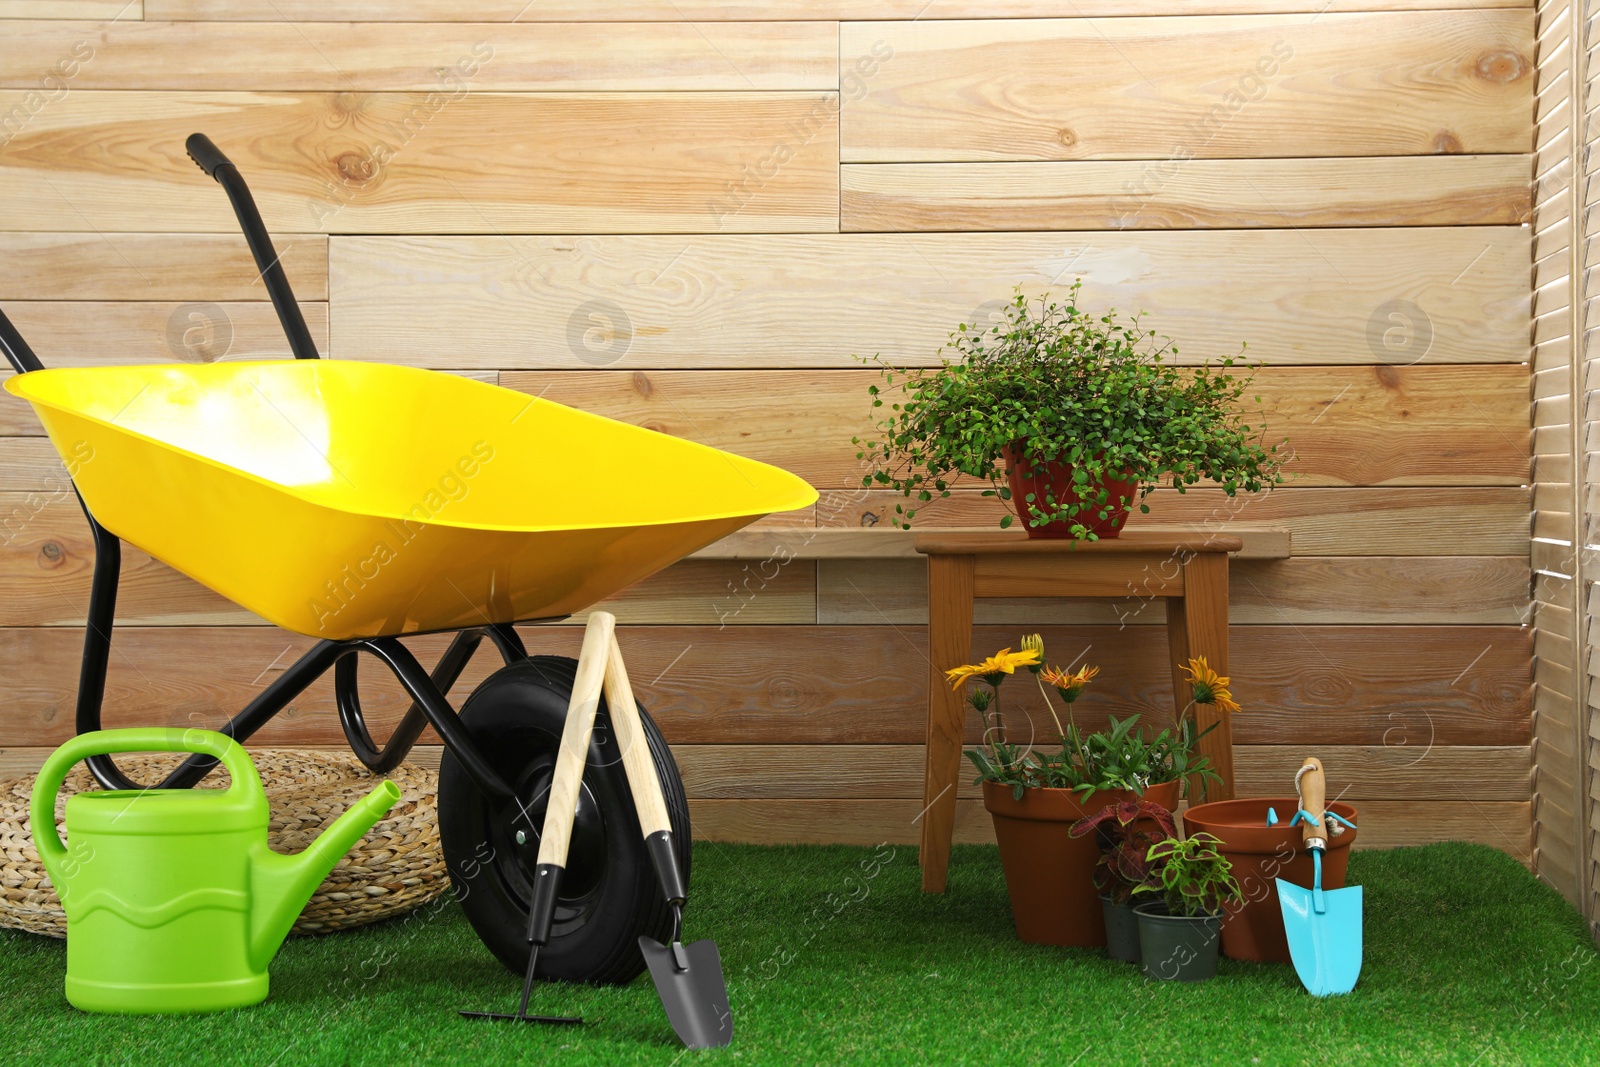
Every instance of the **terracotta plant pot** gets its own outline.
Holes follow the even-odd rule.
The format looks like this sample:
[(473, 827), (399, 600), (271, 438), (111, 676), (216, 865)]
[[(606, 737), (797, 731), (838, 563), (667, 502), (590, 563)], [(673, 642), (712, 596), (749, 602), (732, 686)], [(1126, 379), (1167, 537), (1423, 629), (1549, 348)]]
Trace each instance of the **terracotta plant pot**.
[[(1288, 826), (1297, 808), (1297, 799), (1291, 798), (1254, 798), (1208, 803), (1188, 809), (1182, 816), (1186, 834), (1204, 831), (1222, 840), (1219, 850), (1229, 860), (1244, 897), (1243, 903), (1225, 906), (1221, 950), (1231, 959), (1284, 963), (1291, 963), (1275, 881), (1276, 877), (1310, 888), (1315, 870), (1310, 854), (1302, 847), (1302, 828)], [(1323, 864), (1323, 889), (1343, 888), (1350, 848), (1358, 833), (1348, 827), (1343, 834), (1331, 836)], [(1356, 808), (1336, 801), (1328, 808), (1355, 823)], [(1281, 822), (1269, 828), (1265, 819), (1269, 806), (1277, 811)]]
[[(1073, 537), (1071, 521), (1060, 520), (1038, 527), (1028, 525), (1027, 495), (1034, 494), (1036, 501), (1043, 501), (1047, 492), (1061, 505), (1076, 503), (1081, 499), (1073, 479), (1074, 467), (1070, 464), (1051, 461), (1042, 464), (1027, 461), (1014, 445), (1005, 450), (1008, 485), (1012, 494), (1012, 503), (1030, 538), (1069, 539)], [(1138, 502), (1138, 481), (1104, 478), (1089, 483), (1090, 498), (1094, 497), (1101, 486), (1107, 489), (1110, 512), (1104, 519), (1093, 509), (1081, 512), (1076, 520), (1102, 539), (1118, 538), (1133, 505)], [(1126, 499), (1127, 504), (1117, 507), (1118, 498)]]
[[(1069, 789), (1026, 789), (1021, 800), (1013, 800), (1011, 786), (986, 781), (983, 785), (984, 806), (992, 815), (1018, 937), (1025, 942), (1063, 946), (1096, 947), (1106, 945), (1106, 932), (1092, 871), (1100, 853), (1095, 834), (1073, 839), (1068, 831), (1073, 823), (1107, 805), (1135, 797), (1131, 790), (1098, 791), (1080, 806), (1077, 793)], [(1178, 804), (1179, 781), (1150, 786), (1143, 798), (1171, 810)]]
[(1192, 917), (1169, 915), (1164, 901), (1138, 904), (1136, 910), (1140, 943), (1142, 972), (1145, 978), (1157, 980), (1200, 981), (1214, 977), (1217, 965), (1219, 935), (1223, 920), (1219, 915), (1204, 915)]
[(1103, 921), (1105, 926), (1107, 955), (1110, 959), (1139, 964), (1141, 958), (1138, 921), (1135, 911), (1136, 903), (1118, 904), (1108, 895), (1101, 895)]

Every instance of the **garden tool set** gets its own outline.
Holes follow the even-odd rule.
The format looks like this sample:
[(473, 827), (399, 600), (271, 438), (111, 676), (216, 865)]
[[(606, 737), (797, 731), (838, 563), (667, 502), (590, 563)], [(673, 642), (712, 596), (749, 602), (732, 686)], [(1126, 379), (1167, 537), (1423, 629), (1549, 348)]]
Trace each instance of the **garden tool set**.
[[(441, 845), (464, 912), (486, 947), (531, 988), (531, 978), (623, 984), (650, 966), (671, 1023), (690, 1045), (726, 1044), (732, 1030), (715, 945), (679, 942), (692, 839), (680, 775), (658, 728), (630, 695), (608, 620), (590, 624), (583, 661), (529, 653), (513, 624), (564, 619), (770, 513), (809, 507), (818, 495), (805, 481), (775, 467), (461, 376), (361, 360), (322, 361), (239, 169), (200, 133), (185, 143), (191, 158), (226, 190), (296, 359), (48, 369), (1, 312), (0, 349), (17, 372), (4, 387), (29, 401), (70, 472), (93, 536), (94, 566), (76, 709), (78, 734), (99, 731), (124, 540), (273, 623), (314, 641), (218, 733), (243, 743), (331, 669), (340, 724), (356, 757), (378, 775), (398, 765), (428, 725), (444, 740), (438, 799)], [(412, 703), (384, 746), (371, 739), (358, 691), (358, 660), (373, 657), (396, 677)], [(243, 805), (249, 791), (248, 763), (220, 742), (205, 741), (157, 787), (164, 798), (195, 784), (223, 759), (235, 781), (224, 795)], [(95, 835), (100, 811), (119, 805), (153, 823), (209, 801), (199, 793), (179, 801), (99, 795), (68, 802)], [(106, 791), (146, 791), (114, 763), (117, 746), (82, 738), (51, 766), (53, 774), (81, 758)], [(248, 989), (278, 926), (250, 897), (251, 937), (235, 936), (233, 971)], [(456, 711), (445, 697), (486, 638), (504, 662)], [(232, 867), (204, 892), (226, 912), (245, 870), (244, 838), (229, 844)], [(434, 668), (426, 671), (400, 637), (453, 630), (454, 637)], [(601, 687), (624, 758), (620, 765), (591, 730)], [(111, 925), (153, 903), (128, 898), (70, 922)], [(266, 874), (279, 906), (303, 889), (306, 877)], [(329, 850), (373, 812), (365, 801), (354, 819), (328, 834)], [(605, 471), (605, 492), (589, 491), (582, 472)], [(335, 853), (320, 849), (297, 870), (308, 871)], [(245, 814), (223, 819), (245, 835)], [(124, 854), (109, 835), (103, 856)]]

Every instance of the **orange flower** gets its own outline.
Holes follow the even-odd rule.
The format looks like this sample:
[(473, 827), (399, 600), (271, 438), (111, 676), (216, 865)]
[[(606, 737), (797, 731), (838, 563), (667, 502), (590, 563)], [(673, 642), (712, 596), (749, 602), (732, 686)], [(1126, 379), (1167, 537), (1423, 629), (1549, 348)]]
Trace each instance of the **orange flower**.
[(1057, 689), (1063, 700), (1070, 704), (1078, 699), (1085, 685), (1100, 673), (1099, 668), (1086, 665), (1074, 672), (1055, 667), (1046, 667), (1042, 673), (1043, 680)]
[(1220, 675), (1209, 666), (1205, 656), (1192, 658), (1182, 668), (1190, 677), (1193, 699), (1196, 704), (1211, 704), (1224, 711), (1232, 713), (1240, 711), (1240, 706), (1234, 701), (1229, 688), (1229, 678)]

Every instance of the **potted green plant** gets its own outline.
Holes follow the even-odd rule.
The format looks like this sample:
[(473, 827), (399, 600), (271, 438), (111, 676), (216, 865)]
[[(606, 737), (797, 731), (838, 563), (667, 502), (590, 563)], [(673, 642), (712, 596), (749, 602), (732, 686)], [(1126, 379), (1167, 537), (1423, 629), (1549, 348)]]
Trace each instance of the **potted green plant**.
[(1143, 974), (1147, 979), (1197, 981), (1211, 978), (1215, 975), (1224, 906), (1238, 902), (1242, 895), (1228, 860), (1219, 849), (1221, 841), (1209, 833), (1195, 833), (1182, 840), (1173, 835), (1152, 845), (1146, 854), (1152, 870), (1148, 880), (1133, 893), (1154, 895), (1158, 898), (1136, 906)]
[(1020, 516), (1031, 537), (1086, 539), (1117, 537), (1133, 504), (1148, 512), (1142, 499), (1166, 479), (1181, 492), (1206, 478), (1231, 496), (1280, 484), (1280, 444), (1266, 445), (1259, 414), (1245, 422), (1244, 397), (1252, 378), (1234, 375), (1235, 357), (1195, 367), (1176, 366), (1177, 346), (1141, 327), (1139, 316), (1119, 320), (1113, 311), (1097, 316), (1079, 306), (1081, 282), (1073, 285), (1064, 304), (1045, 296), (1031, 303), (1019, 289), (1000, 322), (990, 327), (962, 322), (942, 350), (938, 367), (902, 368), (881, 364), (883, 384), (868, 387), (874, 412), (888, 404), (888, 416), (875, 420), (873, 438), (855, 437), (859, 459), (873, 464), (862, 485), (897, 490), (911, 503), (895, 506), (894, 524), (909, 527), (921, 505), (949, 495), (953, 482), (963, 477), (984, 481), (1014, 511), (999, 520), (1004, 529)]
[[(1175, 809), (1185, 780), (1215, 776), (1208, 761), (1196, 753), (1193, 723), (1187, 720), (1148, 739), (1138, 728), (1138, 716), (1112, 721), (1108, 731), (1083, 734), (1074, 719), (1074, 706), (1099, 670), (1087, 665), (1071, 670), (1046, 664), (1042, 639), (1036, 634), (1024, 638), (1019, 652), (1004, 649), (979, 663), (952, 669), (946, 675), (956, 687), (975, 681), (967, 698), (984, 723), (983, 745), (966, 751), (982, 785), (985, 806), (993, 819), (1018, 935), (1022, 940), (1053, 945), (1101, 946), (1107, 936), (1092, 875), (1100, 851), (1092, 839), (1071, 837), (1070, 826), (1106, 805), (1140, 798), (1169, 810)], [(1031, 673), (1057, 730), (1050, 746), (1012, 742), (1001, 705), (1002, 685), (1021, 670)], [(1050, 691), (1066, 705), (1066, 723), (1058, 713)]]
[(1094, 834), (1100, 853), (1093, 875), (1094, 886), (1099, 890), (1107, 942), (1107, 953), (1110, 958), (1133, 963), (1141, 962), (1138, 926), (1132, 897), (1135, 890), (1151, 881), (1154, 871), (1149, 855), (1151, 847), (1178, 834), (1171, 812), (1157, 804), (1141, 799), (1108, 804), (1097, 812), (1073, 824), (1069, 832), (1074, 839)]

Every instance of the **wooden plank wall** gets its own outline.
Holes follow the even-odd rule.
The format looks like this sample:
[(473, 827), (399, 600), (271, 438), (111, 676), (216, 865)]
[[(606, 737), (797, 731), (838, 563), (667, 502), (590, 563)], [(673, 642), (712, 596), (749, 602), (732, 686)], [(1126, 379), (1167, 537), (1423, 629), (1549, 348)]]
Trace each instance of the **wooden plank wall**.
[(1590, 170), (1585, 142), (1594, 136), (1576, 121), (1593, 102), (1586, 37), (1592, 33), (1578, 3), (1541, 2), (1538, 11), (1534, 236), (1533, 371), (1534, 588), (1535, 708), (1533, 725), (1535, 778), (1534, 869), (1594, 920), (1589, 799), (1591, 626), (1587, 592), (1595, 579), (1591, 545), (1595, 544), (1585, 486), (1596, 479), (1589, 460), (1586, 367), (1590, 293), (1572, 282), (1589, 274), (1594, 225), (1585, 217), (1593, 196), (1580, 178)]
[[(678, 751), (702, 836), (735, 841), (914, 841), (927, 662), (923, 574), (908, 561), (783, 560), (817, 527), (886, 525), (894, 500), (861, 489), (851, 439), (869, 416), (858, 354), (928, 364), (948, 331), (1021, 285), (1032, 294), (1082, 281), (1089, 304), (1145, 311), (1194, 361), (1249, 344), (1273, 428), (1294, 442), (1291, 484), (1259, 500), (1158, 492), (1150, 521), (1277, 524), (1292, 529), (1295, 558), (1237, 565), (1233, 643), (1243, 791), (1283, 793), (1303, 752), (1320, 751), (1338, 792), (1366, 812), (1364, 843), (1478, 839), (1529, 861), (1532, 845), (1529, 365), (1535, 10), (1512, 0), (1197, 0), (1176, 17), (1157, 0), (881, 0), (478, 3), (381, 4), (372, 0), (0, 0), (0, 256), (0, 299), (49, 364), (286, 355), (223, 196), (184, 158), (183, 137), (205, 130), (240, 164), (281, 247), (316, 340), (333, 358), (386, 360), (470, 374), (789, 466), (823, 491), (817, 508), (768, 520), (773, 559), (680, 564), (616, 600), (633, 675)], [(91, 549), (58, 464), (28, 410), (0, 402), (0, 740), (13, 767), (68, 736)], [(130, 550), (106, 715), (111, 723), (219, 723), (306, 646)], [(1104, 666), (1084, 713), (1171, 716), (1160, 631), (1135, 599), (1123, 605), (985, 603), (974, 641), (988, 651), (1042, 628), (1054, 651)], [(262, 733), (263, 745), (338, 744), (326, 686)], [(946, 526), (992, 522), (993, 505), (968, 489), (925, 513)], [(987, 822), (969, 788), (957, 826), (961, 840), (986, 840)], [(371, 669), (373, 716), (386, 728), (402, 709)], [(528, 634), (538, 649), (575, 651), (571, 625)]]

